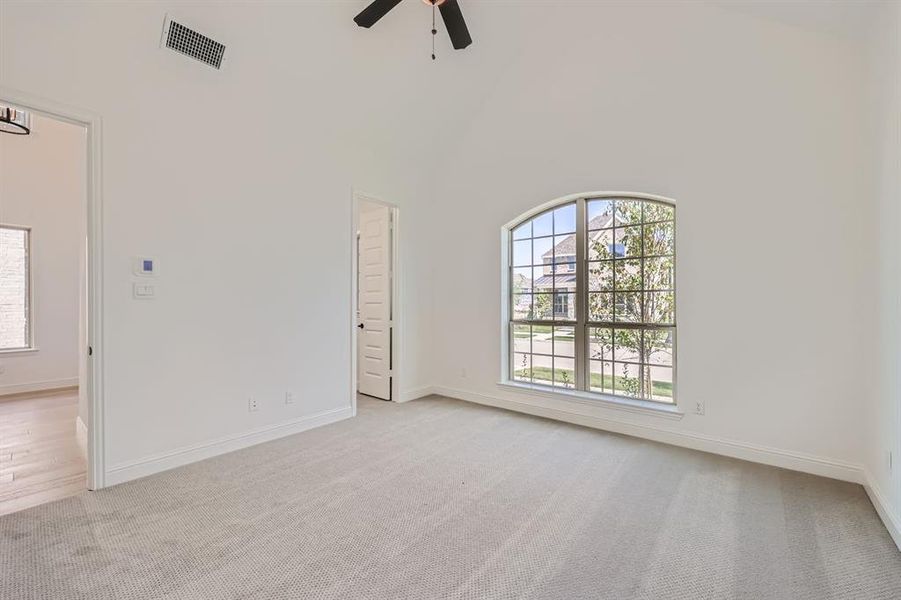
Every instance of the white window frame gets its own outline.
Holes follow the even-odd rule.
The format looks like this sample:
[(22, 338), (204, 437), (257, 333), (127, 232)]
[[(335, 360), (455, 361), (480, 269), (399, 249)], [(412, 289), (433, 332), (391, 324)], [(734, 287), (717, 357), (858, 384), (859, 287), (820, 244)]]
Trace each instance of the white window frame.
[(36, 351), (34, 340), (34, 308), (33, 261), (33, 232), (31, 227), (10, 224), (0, 223), (0, 230), (5, 230), (24, 231), (26, 236), (26, 259), (25, 263), (26, 275), (25, 311), (26, 315), (25, 325), (26, 329), (25, 336), (26, 345), (21, 347), (0, 348), (0, 354), (10, 354)]
[[(672, 402), (664, 402), (650, 399), (629, 397), (579, 389), (568, 389), (532, 382), (516, 381), (513, 377), (512, 316), (511, 311), (512, 285), (512, 244), (513, 230), (525, 222), (547, 211), (569, 203), (577, 202), (577, 260), (580, 285), (584, 286), (588, 276), (586, 252), (582, 247), (585, 243), (585, 201), (606, 198), (625, 198), (639, 200), (647, 200), (668, 204), (676, 208), (677, 204), (673, 199), (657, 195), (635, 192), (612, 191), (571, 194), (545, 203), (530, 210), (501, 227), (501, 310), (500, 333), (501, 345), (500, 366), (501, 378), (498, 385), (524, 390), (545, 397), (557, 397), (584, 402), (600, 403), (639, 412), (650, 412), (668, 413), (677, 418), (683, 414), (678, 405), (677, 390), (677, 348), (678, 334), (676, 325), (679, 318), (675, 317), (672, 326), (676, 334), (673, 344), (673, 389)], [(580, 360), (578, 347), (586, 346), (581, 352), (583, 361), (587, 362), (586, 326), (588, 290), (584, 290), (576, 295), (577, 310), (576, 321), (576, 363)], [(676, 296), (676, 252), (674, 239), (673, 261), (674, 265), (674, 276), (673, 289)]]

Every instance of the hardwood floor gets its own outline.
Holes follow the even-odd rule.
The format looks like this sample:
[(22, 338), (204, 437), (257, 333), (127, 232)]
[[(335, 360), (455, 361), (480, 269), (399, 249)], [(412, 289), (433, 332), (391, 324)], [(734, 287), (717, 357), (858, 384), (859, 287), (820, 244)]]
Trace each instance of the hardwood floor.
[(86, 489), (86, 467), (85, 458), (77, 442), (76, 429), (78, 390), (69, 389), (61, 391), (4, 397), (0, 397), (0, 515), (6, 514), (76, 494)]

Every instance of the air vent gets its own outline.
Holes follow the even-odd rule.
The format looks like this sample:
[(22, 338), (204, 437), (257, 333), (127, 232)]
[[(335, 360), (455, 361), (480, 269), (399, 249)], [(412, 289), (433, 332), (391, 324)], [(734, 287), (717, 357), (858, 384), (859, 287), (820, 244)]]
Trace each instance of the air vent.
[(200, 61), (217, 69), (221, 68), (225, 49), (224, 45), (210, 38), (175, 21), (167, 18), (163, 29), (163, 45), (168, 48)]

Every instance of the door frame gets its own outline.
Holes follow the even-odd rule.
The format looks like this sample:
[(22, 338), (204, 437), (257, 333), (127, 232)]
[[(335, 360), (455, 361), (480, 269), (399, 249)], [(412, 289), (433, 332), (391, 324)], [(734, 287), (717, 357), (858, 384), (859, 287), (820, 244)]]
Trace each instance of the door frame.
[(105, 487), (105, 452), (103, 366), (103, 306), (102, 215), (102, 119), (99, 114), (4, 86), (0, 86), (0, 100), (28, 111), (86, 128), (86, 161), (87, 259), (85, 264), (87, 285), (86, 294), (86, 345), (79, 350), (86, 359), (86, 381), (80, 381), (79, 386), (85, 386), (85, 393), (88, 400), (87, 485), (88, 490), (98, 490)]
[(360, 205), (363, 201), (387, 207), (390, 211), (391, 225), (390, 258), (389, 262), (391, 271), (390, 301), (391, 305), (391, 401), (396, 402), (400, 400), (399, 377), (402, 353), (402, 307), (400, 299), (401, 277), (398, 267), (399, 261), (399, 209), (397, 205), (365, 192), (352, 189), (351, 232), (351, 300), (350, 323), (351, 361), (350, 369), (351, 393), (351, 404), (353, 416), (357, 415), (357, 395), (358, 379), (357, 375), (358, 359), (357, 315), (358, 307), (358, 258), (359, 252), (357, 238), (359, 227), (358, 218)]

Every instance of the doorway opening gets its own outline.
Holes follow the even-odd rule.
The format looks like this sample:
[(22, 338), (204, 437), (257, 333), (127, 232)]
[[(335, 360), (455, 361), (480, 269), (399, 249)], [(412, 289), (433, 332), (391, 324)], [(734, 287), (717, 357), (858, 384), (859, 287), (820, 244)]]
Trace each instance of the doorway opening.
[(353, 360), (352, 377), (354, 384), (354, 408), (356, 412), (356, 394), (387, 401), (397, 400), (398, 317), (397, 288), (397, 230), (398, 210), (396, 206), (364, 194), (355, 193), (353, 204), (353, 272), (353, 319), (352, 350)]
[(99, 275), (95, 266), (99, 201), (97, 186), (99, 178), (99, 119), (92, 116), (78, 116), (58, 107), (35, 105), (0, 93), (0, 105), (27, 115), (27, 127), (17, 135), (0, 134), (0, 516), (103, 486), (100, 432), (95, 426), (99, 419), (94, 340), (100, 324), (94, 321)]

